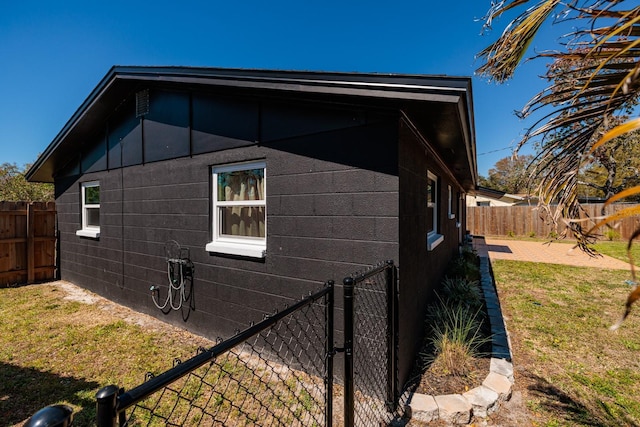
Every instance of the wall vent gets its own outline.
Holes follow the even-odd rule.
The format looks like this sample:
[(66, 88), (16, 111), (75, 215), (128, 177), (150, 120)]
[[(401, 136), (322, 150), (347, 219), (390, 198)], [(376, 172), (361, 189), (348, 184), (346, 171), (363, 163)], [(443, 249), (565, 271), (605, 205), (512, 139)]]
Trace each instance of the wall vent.
[(144, 116), (149, 113), (149, 90), (145, 89), (136, 93), (136, 117), (139, 118)]

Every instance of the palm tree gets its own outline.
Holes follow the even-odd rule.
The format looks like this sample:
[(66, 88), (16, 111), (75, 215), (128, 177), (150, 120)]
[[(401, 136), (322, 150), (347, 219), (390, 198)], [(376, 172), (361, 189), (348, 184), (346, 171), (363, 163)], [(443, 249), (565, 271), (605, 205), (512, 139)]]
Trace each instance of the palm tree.
[[(633, 114), (640, 95), (640, 8), (636, 1), (612, 0), (569, 0), (568, 4), (557, 0), (541, 0), (530, 6), (530, 0), (503, 0), (493, 4), (485, 18), (485, 26), (490, 27), (494, 19), (508, 11), (525, 8), (516, 18), (511, 21), (498, 39), (479, 54), (484, 64), (476, 71), (481, 75), (501, 83), (511, 78), (518, 65), (522, 62), (531, 43), (543, 24), (548, 21), (569, 22), (576, 28), (560, 39), (556, 50), (536, 53), (533, 58), (546, 58), (549, 62), (545, 78), (551, 83), (548, 87), (533, 97), (520, 113), (524, 118), (535, 111), (544, 112), (544, 117), (530, 128), (520, 142), (519, 147), (527, 143), (535, 142), (540, 148), (530, 173), (541, 181), (538, 187), (540, 206), (557, 225), (562, 220), (568, 224), (582, 249), (591, 252), (590, 245), (594, 240), (594, 230), (608, 221), (610, 217), (587, 229), (579, 219), (581, 212), (577, 192), (579, 172), (585, 163), (593, 160), (593, 152), (608, 141), (626, 132), (640, 128), (640, 118), (630, 121), (625, 121)], [(620, 192), (609, 199), (608, 203), (630, 195), (640, 193), (640, 186)], [(621, 215), (631, 215), (639, 213), (636, 208)]]

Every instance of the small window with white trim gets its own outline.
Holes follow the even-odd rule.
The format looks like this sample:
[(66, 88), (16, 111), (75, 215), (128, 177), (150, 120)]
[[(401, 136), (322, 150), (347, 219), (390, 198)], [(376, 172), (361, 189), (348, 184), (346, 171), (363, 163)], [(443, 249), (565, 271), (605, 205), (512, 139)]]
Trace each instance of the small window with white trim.
[(96, 238), (100, 237), (100, 186), (99, 181), (92, 181), (90, 182), (85, 182), (81, 184), (81, 229), (76, 231), (76, 235), (83, 237)]
[(453, 193), (451, 185), (448, 185), (448, 218), (451, 219), (455, 219), (456, 216), (455, 213), (453, 204), (454, 200)]
[(439, 180), (436, 175), (428, 171), (427, 174), (427, 204), (426, 208), (427, 244), (427, 250), (431, 251), (444, 240), (444, 236), (438, 233), (439, 229), (439, 205), (438, 201), (439, 191)]
[(212, 241), (206, 245), (206, 250), (212, 252), (251, 257), (264, 258), (266, 250), (266, 162), (252, 162), (250, 163), (216, 166), (212, 168)]

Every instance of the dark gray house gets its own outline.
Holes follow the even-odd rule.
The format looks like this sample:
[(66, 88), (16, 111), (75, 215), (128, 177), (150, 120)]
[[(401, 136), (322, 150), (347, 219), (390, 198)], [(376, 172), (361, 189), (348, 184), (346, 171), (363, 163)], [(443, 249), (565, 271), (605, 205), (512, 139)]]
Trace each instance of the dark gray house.
[[(117, 67), (110, 70), (26, 174), (29, 181), (54, 182), (58, 215), (61, 278), (126, 305), (212, 338), (225, 337), (322, 285), (328, 279), (339, 281), (346, 275), (383, 260), (393, 259), (400, 270), (400, 379), (406, 379), (420, 338), (425, 304), (451, 258), (457, 253), (465, 231), (465, 194), (474, 188), (477, 177), (471, 78), (436, 76), (274, 71), (176, 67)], [(175, 269), (188, 268), (192, 282), (187, 308), (164, 298)], [(167, 263), (167, 243), (186, 251), (172, 257), (188, 258), (192, 264)]]

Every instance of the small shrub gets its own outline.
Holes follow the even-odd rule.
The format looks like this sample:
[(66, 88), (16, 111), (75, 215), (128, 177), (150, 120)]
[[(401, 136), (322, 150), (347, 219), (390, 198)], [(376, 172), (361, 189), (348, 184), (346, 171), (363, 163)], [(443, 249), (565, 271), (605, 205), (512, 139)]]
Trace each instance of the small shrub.
[(610, 241), (618, 240), (620, 238), (620, 234), (617, 230), (609, 228), (604, 232), (604, 236)]
[(479, 310), (482, 306), (482, 299), (478, 281), (472, 281), (463, 277), (453, 278), (445, 277), (442, 283), (442, 292), (447, 303), (451, 305), (462, 305), (474, 310)]
[(452, 260), (447, 269), (447, 277), (466, 278), (473, 280), (479, 280), (480, 276), (477, 256), (475, 252), (463, 252), (462, 255)]
[(429, 339), (429, 347), (433, 351), (422, 351), (420, 357), (424, 367), (429, 363), (436, 369), (448, 375), (463, 376), (468, 375), (472, 368), (472, 360), (480, 355), (480, 348), (490, 340), (481, 333), (482, 322), (479, 318), (479, 310), (474, 311), (463, 305), (448, 305), (440, 299), (440, 303), (435, 305), (427, 317), (427, 327), (431, 328), (432, 332)]
[(515, 237), (515, 233), (511, 230), (508, 230), (507, 232), (507, 236), (511, 238)]
[(484, 303), (479, 282), (480, 277), (478, 255), (469, 247), (463, 247), (460, 256), (451, 262), (439, 289), (435, 293), (435, 297), (428, 306), (424, 322), (425, 334), (423, 346), (417, 356), (417, 370), (424, 372), (429, 370), (440, 375), (472, 378), (476, 373), (476, 358), (484, 356), (483, 351), (490, 351), (491, 338), (487, 334), (487, 325), (485, 321)]
[(535, 238), (536, 234), (535, 231), (530, 231), (532, 232), (529, 232), (528, 236), (531, 238)]
[(461, 253), (461, 257), (465, 260), (472, 263), (477, 264), (478, 260), (478, 257), (476, 252), (471, 246), (467, 245), (466, 245), (462, 247)]

